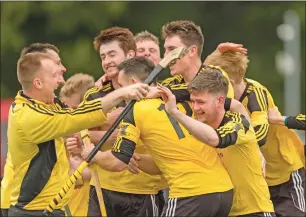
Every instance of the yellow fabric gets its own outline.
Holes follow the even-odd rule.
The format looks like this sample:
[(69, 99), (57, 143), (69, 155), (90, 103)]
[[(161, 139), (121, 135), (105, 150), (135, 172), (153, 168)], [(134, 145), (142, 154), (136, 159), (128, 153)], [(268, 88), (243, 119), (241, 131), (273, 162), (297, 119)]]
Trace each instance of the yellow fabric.
[[(110, 172), (105, 170), (100, 167), (96, 167), (96, 171), (97, 171), (101, 188), (113, 191), (135, 194), (157, 194), (158, 190), (167, 188), (167, 184), (165, 181), (161, 181), (162, 177), (158, 175), (153, 176), (145, 173), (141, 171), (140, 173), (136, 175), (126, 170), (119, 172)], [(93, 99), (93, 98), (98, 96), (101, 97), (106, 95), (113, 90), (110, 82), (102, 88), (95, 87), (88, 90), (84, 97), (85, 100)], [(148, 154), (146, 147), (142, 145), (137, 148), (136, 152), (140, 154)], [(106, 151), (111, 149), (111, 146), (104, 145), (101, 150)], [(94, 186), (93, 180), (91, 180), (90, 185)]]
[(13, 166), (11, 162), (11, 158), (9, 152), (7, 154), (6, 162), (4, 167), (4, 171), (3, 178), (1, 182), (1, 208), (4, 209), (8, 209), (10, 206), (10, 198), (13, 186), (14, 177), (14, 173)]
[[(241, 116), (236, 113), (226, 112), (225, 117), (226, 121), (218, 130), (223, 137), (227, 134), (233, 134), (233, 138), (236, 131), (237, 133), (237, 139), (236, 143), (227, 147), (222, 149), (218, 149), (219, 154), (230, 176), (234, 186), (234, 197), (232, 207), (229, 216), (237, 216), (260, 212), (274, 212), (273, 205), (271, 201), (268, 186), (262, 173), (261, 164), (261, 160), (254, 130), (251, 126), (247, 131), (243, 125)], [(239, 127), (238, 133), (235, 127)], [(245, 122), (247, 120), (243, 118)]]
[[(113, 152), (122, 152), (121, 140), (124, 138), (136, 142), (137, 146), (141, 140), (148, 149), (158, 167), (167, 181), (170, 189), (170, 198), (174, 198), (192, 196), (211, 193), (228, 191), (233, 187), (229, 176), (221, 162), (215, 149), (203, 144), (190, 135), (186, 129), (179, 125), (173, 126), (167, 114), (162, 108), (164, 104), (162, 100), (157, 99), (139, 101), (134, 105), (133, 114), (135, 125), (124, 121), (122, 122), (121, 127), (120, 136), (115, 144), (113, 148)], [(180, 128), (183, 133), (181, 140), (175, 130)], [(181, 104), (178, 104), (179, 109), (186, 112)]]
[(85, 181), (83, 186), (80, 188), (75, 188), (73, 191), (72, 196), (68, 204), (72, 216), (78, 216), (82, 217), (87, 216), (88, 210), (89, 194), (90, 190), (90, 186), (88, 181)]
[[(266, 160), (266, 180), (269, 186), (273, 186), (281, 184), (288, 181), (292, 172), (301, 168), (304, 166), (304, 145), (295, 132), (291, 130), (284, 126), (274, 124), (270, 124), (267, 133), (267, 140), (265, 145), (260, 148)], [(261, 125), (268, 124), (267, 118), (267, 114), (268, 108), (276, 107), (274, 103), (273, 99), (269, 91), (263, 86), (259, 83), (250, 79), (246, 79), (247, 82), (250, 83), (253, 88), (250, 92), (254, 91), (254, 89), (264, 90), (267, 94), (268, 106), (264, 108), (260, 115), (258, 114), (251, 114), (249, 110), (252, 122), (253, 128), (257, 125)], [(260, 99), (248, 99), (248, 95), (243, 99), (242, 103), (247, 109), (249, 100), (255, 100), (260, 101)]]
[[(22, 92), (18, 92), (15, 100), (10, 109), (8, 124), (8, 148), (10, 153), (15, 174), (19, 174), (14, 179), (11, 201), (12, 204), (27, 210), (43, 210), (56, 195), (69, 178), (69, 164), (65, 148), (63, 136), (68, 136), (83, 129), (99, 125), (106, 120), (100, 100), (82, 103), (76, 110), (64, 109), (58, 104), (52, 104), (48, 105), (38, 101), (29, 98), (23, 95)], [(69, 200), (72, 192), (72, 189), (55, 208), (58, 209), (63, 207)]]

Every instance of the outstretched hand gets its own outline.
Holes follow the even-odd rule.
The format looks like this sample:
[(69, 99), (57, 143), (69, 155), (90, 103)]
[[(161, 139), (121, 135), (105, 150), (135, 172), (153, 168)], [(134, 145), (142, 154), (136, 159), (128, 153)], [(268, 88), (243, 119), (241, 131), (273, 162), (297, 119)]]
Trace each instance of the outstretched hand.
[(227, 52), (225, 51), (238, 52), (246, 55), (248, 51), (246, 48), (244, 48), (242, 44), (238, 44), (227, 42), (226, 43), (222, 43), (218, 45), (217, 49), (222, 53)]
[(159, 85), (157, 88), (159, 92), (160, 95), (165, 103), (165, 109), (169, 114), (173, 114), (174, 113), (178, 110), (177, 107), (176, 102), (176, 98), (168, 88)]

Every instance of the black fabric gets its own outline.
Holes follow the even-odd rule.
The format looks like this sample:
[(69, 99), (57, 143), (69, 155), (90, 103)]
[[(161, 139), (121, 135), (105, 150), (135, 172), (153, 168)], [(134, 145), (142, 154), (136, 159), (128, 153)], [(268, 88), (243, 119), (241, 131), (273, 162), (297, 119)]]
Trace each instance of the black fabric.
[(273, 213), (269, 212), (271, 213), (263, 212), (260, 212), (256, 213), (252, 213), (244, 215), (240, 215), (236, 217), (276, 217), (275, 213), (271, 212)]
[(226, 96), (224, 107), (225, 111), (229, 111), (230, 109), (230, 107), (232, 99), (227, 97)]
[(120, 152), (112, 151), (112, 154), (117, 158), (126, 164), (129, 164), (130, 160), (132, 157), (134, 153), (136, 144), (132, 141), (125, 138), (122, 138), (122, 140), (120, 146)]
[[(154, 209), (152, 205), (152, 200), (151, 196), (155, 198), (155, 195), (137, 194), (124, 193), (102, 189), (102, 192), (107, 214), (107, 216), (112, 217), (145, 217), (143, 216), (153, 217), (153, 212), (156, 213), (158, 205), (155, 203), (157, 202), (155, 199)], [(95, 188), (94, 186), (90, 186), (90, 194), (88, 212), (87, 216), (101, 217), (102, 216), (99, 208), (99, 204)]]
[(233, 195), (233, 190), (229, 190), (231, 191), (199, 195), (195, 196), (178, 198), (170, 198), (165, 205), (161, 217), (167, 217), (169, 216), (174, 217), (188, 216), (193, 217), (203, 216), (201, 217), (227, 217), (230, 211), (232, 205)]
[(32, 201), (43, 189), (51, 176), (52, 171), (57, 160), (55, 144), (55, 140), (51, 140), (43, 143), (38, 144), (39, 152), (33, 158), (30, 163), (28, 170), (25, 175), (21, 184), (20, 193), (17, 202), (16, 207), (22, 208)]
[(4, 217), (8, 217), (8, 209), (1, 209), (1, 216)]
[[(43, 210), (36, 210), (34, 211), (26, 210), (13, 206), (11, 206), (8, 212), (8, 216), (11, 217), (41, 217), (46, 216), (43, 214)], [(65, 217), (65, 215), (64, 211), (60, 210), (54, 210), (51, 214), (50, 212), (48, 216), (60, 216)]]
[[(274, 207), (276, 216), (281, 217), (285, 216), (304, 217), (306, 213), (301, 210), (301, 207), (305, 206), (305, 197), (306, 196), (302, 194), (303, 190), (305, 195), (305, 169), (301, 168), (298, 170), (291, 173), (289, 181), (288, 181), (279, 185), (273, 186), (269, 186), (269, 190)], [(302, 201), (304, 205), (300, 204)]]
[(291, 129), (304, 130), (305, 132), (306, 128), (306, 121), (304, 120), (297, 120), (296, 117), (292, 116), (289, 116), (287, 122), (287, 127)]

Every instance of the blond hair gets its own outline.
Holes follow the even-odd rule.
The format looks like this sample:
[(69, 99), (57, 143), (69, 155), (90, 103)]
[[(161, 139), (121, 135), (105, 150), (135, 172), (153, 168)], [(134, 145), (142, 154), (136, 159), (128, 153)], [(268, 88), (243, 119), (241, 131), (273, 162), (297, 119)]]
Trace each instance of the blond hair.
[(167, 37), (179, 36), (183, 44), (188, 47), (192, 45), (196, 45), (198, 52), (198, 56), (200, 57), (202, 53), (204, 44), (204, 37), (201, 30), (200, 26), (196, 25), (194, 22), (185, 20), (177, 20), (179, 21), (174, 21), (164, 24), (161, 31), (161, 36), (164, 41)]
[(93, 87), (94, 85), (94, 78), (88, 74), (78, 73), (76, 74), (75, 74), (68, 79), (63, 86), (60, 91), (60, 98), (62, 101), (64, 97), (68, 98), (72, 96), (74, 94), (78, 94), (80, 95), (80, 99), (82, 99), (87, 90)]
[(223, 53), (217, 50), (208, 56), (204, 62), (204, 64), (209, 65), (216, 65), (220, 67), (226, 72), (228, 73), (229, 78), (235, 82), (236, 83), (240, 83), (243, 79), (245, 76), (249, 61), (248, 57), (245, 55), (241, 53), (237, 52), (232, 52), (228, 51)]
[(220, 93), (224, 96), (226, 96), (227, 95), (229, 83), (227, 79), (218, 68), (208, 66), (204, 66), (203, 70), (199, 73), (196, 76), (188, 85), (188, 91), (192, 93), (192, 92), (203, 91), (210, 93)]
[(44, 53), (32, 52), (34, 53), (28, 53), (20, 57), (17, 63), (17, 77), (19, 82), (22, 86), (23, 89), (26, 90), (30, 89), (32, 87), (32, 83), (38, 71), (41, 69), (42, 63), (41, 61), (44, 59), (48, 59), (52, 61), (48, 55)]
[(134, 38), (136, 43), (138, 42), (147, 41), (152, 41), (158, 45), (159, 45), (159, 40), (155, 35), (151, 33), (146, 30), (141, 32), (140, 32), (136, 34)]

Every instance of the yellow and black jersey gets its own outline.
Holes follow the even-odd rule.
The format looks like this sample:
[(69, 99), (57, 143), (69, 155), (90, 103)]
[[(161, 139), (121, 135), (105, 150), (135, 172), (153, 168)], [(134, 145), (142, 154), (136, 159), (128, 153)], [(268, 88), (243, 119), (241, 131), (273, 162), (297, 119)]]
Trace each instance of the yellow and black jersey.
[[(147, 99), (136, 103), (133, 108), (126, 116), (120, 126), (120, 134), (113, 147), (112, 152), (115, 157), (128, 164), (137, 146), (143, 143), (148, 149), (153, 159), (167, 181), (170, 189), (170, 198), (175, 198), (193, 196), (217, 192), (223, 192), (232, 189), (232, 183), (215, 149), (202, 143), (189, 134), (189, 132), (184, 128), (167, 113), (165, 111), (165, 105), (161, 99)], [(178, 104), (179, 109), (191, 117), (193, 113), (188, 103), (183, 102)]]
[(304, 130), (305, 132), (306, 128), (305, 114), (300, 114), (296, 116), (287, 116), (285, 119), (285, 126), (286, 126), (290, 129)]
[[(19, 175), (14, 177), (11, 199), (11, 204), (26, 210), (43, 210), (56, 195), (69, 177), (69, 163), (66, 152), (63, 137), (79, 131), (83, 129), (99, 125), (107, 119), (102, 109), (101, 101), (97, 100), (89, 102), (83, 102), (75, 109), (63, 108), (55, 98), (55, 104), (48, 104), (29, 98), (20, 91), (17, 95), (10, 109), (8, 123), (8, 148), (14, 172)], [(71, 191), (66, 196), (55, 208), (60, 209), (68, 202)]]
[[(187, 89), (187, 85), (184, 79), (181, 75), (175, 75), (175, 76), (165, 79), (164, 81), (160, 83), (161, 85), (166, 87), (171, 90), (171, 91), (176, 97), (177, 102), (191, 101), (190, 100), (190, 94)], [(219, 67), (217, 66), (213, 66), (211, 65), (207, 66), (203, 64), (197, 73), (199, 73), (203, 72), (204, 69), (208, 67), (213, 68), (215, 68), (221, 71), (223, 74), (228, 80), (229, 84), (229, 88), (227, 96), (229, 98), (234, 98), (234, 91), (232, 86), (229, 80), (229, 78), (226, 72)]]
[[(87, 101), (95, 100), (95, 99), (104, 97), (105, 96), (109, 93), (110, 93), (116, 89), (113, 86), (111, 81), (107, 81), (103, 83), (103, 87), (93, 87), (86, 92), (83, 99)], [(124, 107), (125, 105), (125, 103), (123, 102), (116, 106), (119, 107)]]
[(246, 88), (240, 99), (240, 101), (245, 107), (249, 113), (251, 118), (251, 122), (256, 134), (257, 141), (266, 160), (266, 180), (269, 186), (281, 184), (288, 181), (292, 172), (301, 168), (304, 166), (304, 146), (302, 142), (294, 131), (290, 130), (285, 126), (268, 123), (268, 109), (276, 107), (272, 97), (268, 89), (263, 86), (259, 83), (250, 79), (245, 79), (246, 84)]
[[(157, 194), (158, 190), (167, 188), (167, 183), (162, 181), (162, 176), (154, 176), (141, 172), (137, 176), (126, 170), (116, 173), (104, 170), (100, 167), (96, 167), (97, 169), (99, 179), (101, 188), (107, 189), (108, 190), (126, 193), (137, 194)], [(93, 100), (104, 96), (113, 91), (114, 89), (110, 81), (103, 84), (105, 85), (102, 87), (104, 88), (94, 87), (87, 91), (84, 97), (84, 100), (87, 101)], [(137, 148), (136, 152), (142, 154), (147, 154), (148, 152), (143, 144)], [(103, 146), (101, 150), (103, 151), (110, 150), (112, 147)], [(94, 185), (93, 179), (89, 184)], [(120, 106), (126, 106), (123, 102)]]
[(268, 186), (262, 173), (261, 164), (261, 160), (254, 130), (248, 121), (243, 115), (236, 113), (226, 112), (220, 125), (216, 130), (220, 140), (218, 147), (217, 145), (219, 155), (230, 176), (234, 186), (234, 195), (232, 207), (229, 216), (237, 216), (261, 212), (274, 212), (273, 205), (271, 201)]
[(3, 209), (9, 209), (10, 205), (10, 199), (12, 191), (14, 179), (14, 173), (13, 166), (11, 160), (11, 158), (9, 152), (7, 154), (6, 162), (4, 168), (3, 178), (1, 182), (1, 206), (0, 208)]

